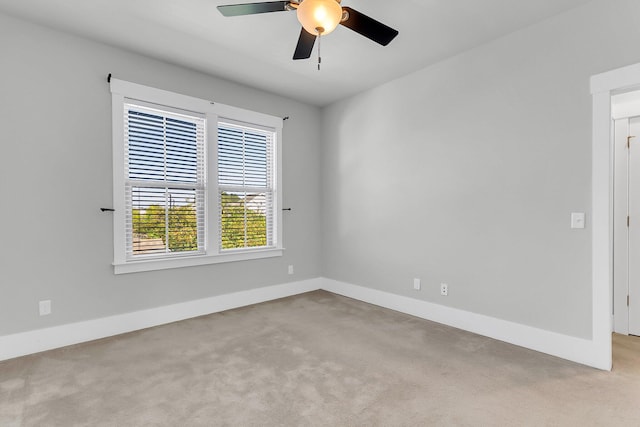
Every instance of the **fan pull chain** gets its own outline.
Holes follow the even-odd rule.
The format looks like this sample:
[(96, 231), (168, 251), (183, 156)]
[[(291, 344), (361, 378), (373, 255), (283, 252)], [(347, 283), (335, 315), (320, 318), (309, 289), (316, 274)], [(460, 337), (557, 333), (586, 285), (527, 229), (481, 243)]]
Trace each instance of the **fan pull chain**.
[(318, 71), (320, 71), (321, 65), (321, 44), (322, 32), (319, 32), (318, 39), (318, 63), (317, 67)]

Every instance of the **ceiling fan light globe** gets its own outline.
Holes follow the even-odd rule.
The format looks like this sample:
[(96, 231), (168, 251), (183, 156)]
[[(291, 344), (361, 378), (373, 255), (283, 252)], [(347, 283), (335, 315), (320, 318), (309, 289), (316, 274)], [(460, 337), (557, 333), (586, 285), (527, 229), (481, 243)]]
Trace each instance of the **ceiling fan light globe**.
[(334, 30), (341, 21), (342, 17), (342, 9), (338, 1), (334, 0), (303, 0), (297, 8), (297, 16), (304, 29), (310, 34), (317, 35), (321, 32), (322, 36), (328, 34)]

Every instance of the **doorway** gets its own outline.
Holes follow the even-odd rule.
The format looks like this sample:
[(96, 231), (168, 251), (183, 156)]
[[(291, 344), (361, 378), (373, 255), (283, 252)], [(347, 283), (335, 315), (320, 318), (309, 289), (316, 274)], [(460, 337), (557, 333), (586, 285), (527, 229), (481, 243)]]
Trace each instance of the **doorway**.
[(628, 335), (640, 335), (640, 134), (640, 91), (633, 91), (611, 96), (612, 107), (613, 131), (614, 171), (613, 236), (613, 332)]

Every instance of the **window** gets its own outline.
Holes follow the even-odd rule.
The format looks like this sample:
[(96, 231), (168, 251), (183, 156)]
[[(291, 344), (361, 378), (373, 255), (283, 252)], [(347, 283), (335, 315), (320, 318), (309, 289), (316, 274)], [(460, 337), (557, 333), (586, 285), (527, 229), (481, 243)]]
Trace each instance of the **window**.
[(111, 86), (113, 102), (114, 222), (114, 264), (116, 274), (268, 257), (282, 255), (279, 178), (279, 145), (282, 119), (199, 99), (112, 79)]
[(220, 212), (219, 221), (221, 250), (225, 250), (273, 245), (273, 208), (272, 170), (271, 166), (273, 140), (272, 132), (226, 122), (218, 124), (218, 188)]
[(146, 255), (154, 256), (161, 255), (204, 253), (205, 247), (204, 229), (205, 193), (204, 166), (204, 119), (191, 116), (174, 114), (125, 102), (124, 111), (125, 178), (126, 228), (126, 253), (128, 261)]

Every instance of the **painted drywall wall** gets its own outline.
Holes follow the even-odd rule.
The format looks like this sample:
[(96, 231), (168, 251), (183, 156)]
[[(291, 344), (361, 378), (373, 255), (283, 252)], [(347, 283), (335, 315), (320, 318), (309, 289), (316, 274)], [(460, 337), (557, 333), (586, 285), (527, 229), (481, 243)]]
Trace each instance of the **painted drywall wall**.
[[(0, 120), (2, 132), (0, 138), (0, 193), (2, 197), (0, 218), (0, 335), (9, 334), (134, 311), (265, 286), (320, 276), (319, 215), (319, 112), (317, 108), (104, 45), (0, 15)], [(112, 206), (111, 124), (111, 96), (106, 79), (108, 72), (121, 79), (282, 117), (290, 116), (283, 129), (283, 203), (294, 210), (284, 213), (284, 257), (114, 276), (111, 264), (113, 257), (112, 222), (111, 213), (101, 213), (99, 208)], [(38, 316), (38, 300), (52, 299), (53, 314), (42, 317)], [(295, 266), (295, 275), (286, 274), (289, 263)]]
[[(626, 0), (597, 0), (584, 6), (323, 109), (323, 273), (329, 278), (404, 295), (572, 336), (590, 339), (592, 334), (590, 198), (591, 186), (591, 103), (589, 76), (640, 61), (637, 44), (640, 39), (640, 3)], [(570, 229), (570, 212), (587, 212), (587, 229)], [(422, 279), (422, 290), (412, 290), (414, 276)], [(449, 296), (439, 295), (442, 282), (449, 284)]]

